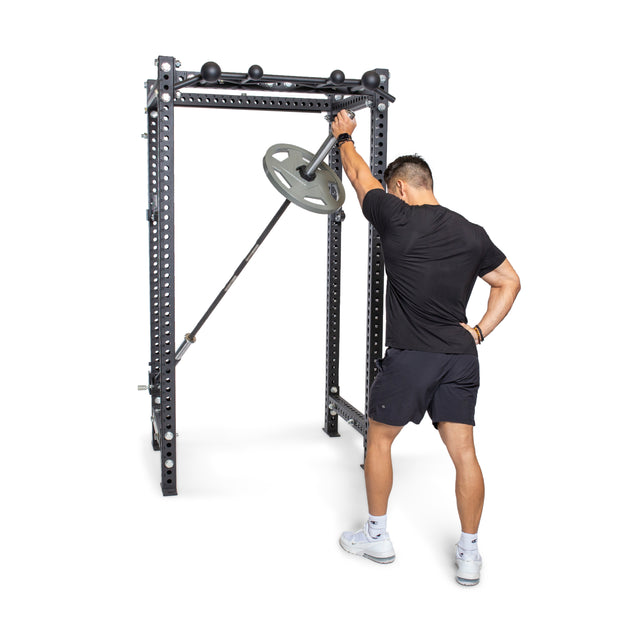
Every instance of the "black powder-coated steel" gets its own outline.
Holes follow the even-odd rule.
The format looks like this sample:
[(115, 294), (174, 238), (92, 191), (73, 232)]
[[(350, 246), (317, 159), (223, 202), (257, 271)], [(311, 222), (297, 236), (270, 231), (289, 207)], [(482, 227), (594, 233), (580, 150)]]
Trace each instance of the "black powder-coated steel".
[[(324, 430), (330, 437), (336, 437), (340, 435), (338, 429), (338, 414), (336, 410), (331, 408), (331, 395), (339, 393), (340, 306), (341, 250), (342, 223), (345, 218), (344, 211), (340, 210), (328, 216), (327, 229), (327, 280), (326, 353), (325, 398), (325, 413)], [(342, 165), (338, 148), (333, 146), (329, 156), (329, 165), (340, 178), (342, 175)], [(335, 116), (336, 110), (329, 115)]]
[[(149, 228), (150, 312), (150, 337), (151, 355), (148, 386), (152, 404), (152, 446), (161, 453), (161, 486), (164, 495), (177, 495), (176, 432), (176, 391), (175, 368), (178, 361), (175, 342), (174, 161), (174, 107), (200, 107), (270, 111), (327, 112), (331, 120), (342, 108), (356, 111), (367, 107), (371, 112), (370, 149), (370, 169), (382, 184), (387, 152), (387, 111), (389, 103), (396, 99), (388, 93), (389, 70), (375, 69), (382, 79), (377, 89), (364, 88), (359, 80), (346, 80), (338, 86), (326, 78), (263, 75), (259, 80), (249, 79), (247, 74), (223, 73), (216, 83), (203, 83), (190, 77), (199, 73), (179, 71), (174, 57), (160, 56), (157, 61), (158, 77), (146, 82), (147, 94), (149, 197), (147, 217)], [(337, 419), (341, 417), (362, 434), (366, 453), (367, 416), (340, 396), (339, 375), (341, 246), (341, 233), (345, 213), (340, 209), (327, 217), (327, 287), (325, 431), (329, 436), (338, 436)], [(382, 355), (383, 333), (384, 264), (380, 239), (374, 228), (370, 225), (367, 312), (366, 406), (370, 387), (377, 372), (374, 361)], [(286, 209), (290, 201), (285, 201), (248, 255), (189, 336), (194, 340), (196, 334)], [(334, 146), (329, 153), (328, 164), (340, 178), (342, 171), (339, 152)]]
[(368, 89), (362, 85), (362, 79), (346, 79), (338, 85), (327, 78), (278, 75), (264, 75), (258, 79), (250, 78), (247, 74), (222, 72), (218, 80), (212, 82), (202, 81), (200, 72), (190, 71), (181, 71), (176, 76), (175, 86), (179, 89), (184, 87), (195, 86), (212, 89), (240, 89), (244, 91), (299, 93), (318, 93), (329, 96), (348, 95), (364, 95), (371, 96), (391, 102), (395, 102), (395, 97), (386, 92), (383, 81), (376, 89)]
[[(378, 372), (375, 361), (382, 357), (383, 342), (384, 298), (384, 260), (380, 236), (372, 225), (369, 225), (368, 289), (367, 316), (367, 352), (365, 402), (365, 412), (368, 405), (370, 388)], [(384, 186), (384, 172), (387, 161), (387, 105), (384, 98), (379, 98), (377, 104), (372, 108), (370, 142), (370, 167), (373, 175)], [(381, 78), (387, 79), (380, 85), (386, 87), (389, 75), (388, 69), (375, 69)], [(364, 438), (365, 457), (367, 445), (367, 434), (365, 429)], [(382, 104), (385, 108), (378, 108)]]
[[(160, 101), (156, 99), (153, 107), (148, 109), (149, 183), (149, 209), (148, 213), (150, 250), (151, 328), (150, 392), (152, 399), (152, 440), (154, 448), (160, 451), (161, 467), (161, 487), (164, 495), (177, 495), (176, 439), (175, 435), (176, 413), (174, 345), (175, 341), (175, 283), (174, 260), (174, 108), (173, 101)], [(173, 95), (174, 74), (163, 72), (160, 65), (167, 63), (174, 69), (174, 58), (160, 57), (158, 61), (159, 73), (157, 83), (148, 82), (149, 93), (157, 95), (156, 90)]]

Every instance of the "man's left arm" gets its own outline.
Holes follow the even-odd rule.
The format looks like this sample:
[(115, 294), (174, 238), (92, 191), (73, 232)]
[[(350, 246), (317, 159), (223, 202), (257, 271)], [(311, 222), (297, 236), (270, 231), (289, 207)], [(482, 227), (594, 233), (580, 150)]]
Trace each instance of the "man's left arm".
[[(365, 195), (372, 189), (383, 189), (382, 185), (372, 174), (369, 166), (356, 150), (353, 142), (348, 141), (341, 144), (340, 149), (342, 166), (355, 191), (362, 207)], [(351, 120), (348, 116), (346, 110), (341, 110), (332, 123), (332, 134), (337, 138), (340, 134), (345, 133), (352, 134), (356, 127), (355, 119)]]
[[(508, 314), (521, 288), (520, 279), (507, 259), (500, 266), (481, 277), (491, 286), (486, 313), (478, 324), (484, 338), (486, 338)], [(479, 339), (474, 329), (465, 323), (459, 323), (472, 334), (478, 345)]]

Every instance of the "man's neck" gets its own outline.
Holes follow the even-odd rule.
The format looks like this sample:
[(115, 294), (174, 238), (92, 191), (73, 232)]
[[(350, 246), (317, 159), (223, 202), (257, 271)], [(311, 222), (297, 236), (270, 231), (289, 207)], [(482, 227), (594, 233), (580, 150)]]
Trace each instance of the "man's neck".
[(429, 205), (439, 205), (439, 203), (435, 197), (432, 191), (424, 190), (420, 190), (415, 192), (406, 200), (407, 204), (412, 206)]

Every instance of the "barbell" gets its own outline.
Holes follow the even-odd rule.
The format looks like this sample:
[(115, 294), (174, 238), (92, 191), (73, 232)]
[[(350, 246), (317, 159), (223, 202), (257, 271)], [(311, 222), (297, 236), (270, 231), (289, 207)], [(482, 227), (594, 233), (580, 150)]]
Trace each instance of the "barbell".
[[(249, 252), (191, 332), (187, 333), (175, 356), (176, 363), (180, 361), (187, 349), (195, 342), (197, 334), (232, 285), (249, 262), (285, 211), (292, 202), (303, 208), (316, 213), (333, 213), (341, 207), (345, 199), (345, 190), (337, 174), (323, 161), (336, 143), (336, 138), (330, 133), (315, 155), (296, 145), (278, 144), (272, 145), (267, 151), (263, 159), (263, 167), (268, 178), (274, 187), (286, 198)], [(348, 114), (351, 119), (355, 118), (355, 114), (348, 109)]]

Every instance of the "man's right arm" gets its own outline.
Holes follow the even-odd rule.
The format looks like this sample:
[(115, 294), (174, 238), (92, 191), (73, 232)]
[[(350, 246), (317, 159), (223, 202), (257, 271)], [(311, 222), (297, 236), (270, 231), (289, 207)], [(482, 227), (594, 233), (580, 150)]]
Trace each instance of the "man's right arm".
[[(383, 189), (382, 185), (372, 174), (368, 164), (365, 161), (357, 152), (353, 143), (348, 141), (341, 144), (340, 149), (342, 166), (348, 178), (356, 191), (361, 208), (366, 194), (373, 189)], [(356, 123), (348, 117), (347, 113), (343, 109), (336, 117), (332, 125), (333, 136), (337, 137), (342, 133), (347, 133), (351, 134), (356, 127)]]
[(340, 146), (342, 166), (345, 172), (356, 192), (359, 202), (362, 208), (365, 195), (372, 189), (384, 189), (379, 181), (373, 176), (367, 163), (357, 152), (352, 142), (345, 142)]

